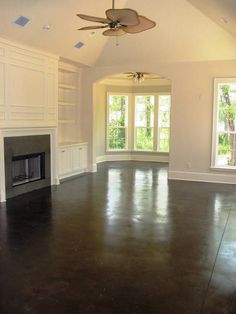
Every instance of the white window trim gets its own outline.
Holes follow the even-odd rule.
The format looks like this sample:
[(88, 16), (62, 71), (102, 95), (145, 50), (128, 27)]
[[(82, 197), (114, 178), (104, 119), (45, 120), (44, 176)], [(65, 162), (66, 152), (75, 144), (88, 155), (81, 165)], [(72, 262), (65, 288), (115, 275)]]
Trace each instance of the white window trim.
[[(164, 95), (163, 96), (167, 95), (165, 96), (170, 96), (170, 102), (169, 117), (171, 114), (172, 96), (171, 93), (158, 93), (157, 96), (157, 119), (156, 121), (157, 125), (156, 136), (157, 136), (156, 143), (156, 150), (158, 153), (162, 153), (169, 154), (169, 151), (167, 152), (160, 151), (159, 148), (160, 147), (158, 139), (159, 139), (159, 132), (160, 128), (157, 126), (159, 126), (158, 122), (159, 114), (159, 96), (160, 96)], [(171, 126), (169, 126), (169, 136), (171, 133)], [(170, 146), (169, 144), (169, 148), (170, 150)], [(170, 141), (170, 136), (169, 139)]]
[[(128, 152), (133, 153), (133, 152), (137, 153), (158, 154), (168, 155), (170, 153), (157, 150), (159, 146), (158, 143), (158, 134), (159, 130), (158, 125), (159, 103), (159, 96), (165, 95), (170, 96), (172, 101), (171, 92), (140, 93), (132, 93), (126, 92), (128, 93), (116, 92), (107, 92), (106, 111), (106, 118), (105, 116), (106, 126), (105, 138), (106, 146), (106, 153), (121, 153)], [(154, 135), (153, 146), (153, 150), (142, 150), (136, 149), (135, 145), (136, 141), (135, 122), (135, 96), (154, 96), (154, 125), (153, 129)], [(108, 104), (109, 96), (128, 96), (127, 124), (126, 132), (126, 148), (117, 150), (118, 149), (109, 149), (108, 142), (108, 111), (109, 111)], [(170, 105), (170, 114), (171, 112), (171, 103)]]
[(214, 79), (213, 104), (213, 112), (212, 133), (212, 143), (211, 162), (210, 169), (215, 170), (221, 170), (226, 171), (224, 170), (231, 171), (236, 171), (236, 166), (217, 166), (216, 164), (218, 148), (218, 133), (217, 129), (218, 115), (218, 84), (231, 83), (236, 83), (236, 78), (216, 78)]
[[(106, 123), (106, 135), (105, 133), (106, 151), (107, 153), (112, 152), (125, 152), (129, 151), (129, 113), (130, 95), (131, 95), (130, 93), (112, 92), (107, 92), (106, 111), (106, 115), (105, 119)], [(108, 136), (109, 122), (108, 124), (109, 116), (109, 96), (128, 96), (128, 106), (126, 114), (127, 114), (127, 126), (125, 127), (126, 131), (126, 145), (124, 149), (109, 149), (109, 145), (108, 142), (109, 138)]]

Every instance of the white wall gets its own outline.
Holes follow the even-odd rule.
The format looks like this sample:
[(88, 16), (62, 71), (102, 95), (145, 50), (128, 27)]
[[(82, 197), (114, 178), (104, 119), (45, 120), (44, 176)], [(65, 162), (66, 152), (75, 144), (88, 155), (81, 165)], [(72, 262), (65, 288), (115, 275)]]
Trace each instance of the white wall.
[[(236, 183), (236, 176), (228, 171), (214, 171), (210, 169), (212, 130), (213, 96), (213, 77), (236, 77), (236, 60), (233, 61), (217, 61), (207, 62), (160, 64), (156, 63), (151, 66), (150, 61), (148, 66), (140, 65), (138, 70), (156, 73), (170, 79), (172, 83), (171, 135), (170, 150), (170, 178), (194, 180)], [(94, 117), (93, 115), (93, 98), (92, 87), (94, 82), (108, 75), (127, 71), (127, 68), (123, 66), (117, 67), (106, 67), (85, 69), (83, 75), (83, 99), (85, 100), (84, 115), (85, 113), (83, 129), (91, 146), (95, 136), (92, 126)], [(91, 163), (95, 163), (96, 157), (96, 147), (91, 155)], [(135, 71), (135, 67), (130, 66), (128, 71)], [(191, 163), (191, 168), (186, 167), (189, 162)]]

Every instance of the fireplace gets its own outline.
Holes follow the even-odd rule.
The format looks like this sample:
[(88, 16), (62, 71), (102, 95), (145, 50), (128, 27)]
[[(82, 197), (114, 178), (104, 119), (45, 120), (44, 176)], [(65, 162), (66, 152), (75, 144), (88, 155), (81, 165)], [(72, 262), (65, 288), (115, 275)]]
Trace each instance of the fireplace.
[(38, 189), (50, 186), (51, 184), (51, 150), (50, 135), (31, 135), (30, 136), (26, 136), (4, 137), (4, 142), (5, 175), (6, 198), (10, 198), (18, 195)]
[(12, 159), (12, 187), (16, 186), (29, 183), (34, 181), (41, 180), (45, 178), (45, 152), (40, 152), (42, 153), (38, 153), (18, 156), (13, 156)]

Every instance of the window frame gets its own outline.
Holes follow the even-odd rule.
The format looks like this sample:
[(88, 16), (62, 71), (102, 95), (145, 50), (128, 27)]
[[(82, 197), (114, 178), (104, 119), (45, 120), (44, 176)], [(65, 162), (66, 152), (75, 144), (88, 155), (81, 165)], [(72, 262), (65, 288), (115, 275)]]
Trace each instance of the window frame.
[[(107, 93), (106, 110), (106, 134), (105, 138), (106, 144), (106, 152), (124, 152), (128, 151), (129, 143), (129, 109), (130, 97), (129, 93), (122, 93), (118, 92), (118, 93), (113, 92), (109, 92)], [(126, 144), (124, 149), (110, 149), (109, 146), (109, 105), (109, 97), (111, 96), (125, 96), (128, 98), (127, 109), (126, 107), (126, 112), (127, 118), (126, 116), (127, 124), (124, 128), (125, 130), (125, 142)]]
[[(133, 147), (132, 145), (133, 151), (140, 152), (154, 153), (158, 151), (156, 149), (157, 131), (157, 121), (158, 115), (157, 104), (158, 106), (157, 99), (157, 94), (155, 93), (134, 93), (133, 96), (133, 123), (132, 127), (133, 135)], [(136, 127), (136, 105), (135, 98), (139, 96), (153, 96), (154, 98), (154, 113), (153, 130), (153, 149), (151, 150), (141, 149), (137, 149), (136, 146), (136, 129), (139, 127)]]
[[(170, 143), (171, 125), (171, 111), (172, 97), (171, 93), (158, 93), (157, 96), (157, 114), (156, 119), (157, 117), (157, 122), (156, 141), (156, 150), (158, 153), (165, 154), (169, 154), (170, 150)], [(159, 131), (160, 129), (158, 121), (159, 119), (159, 96), (169, 96), (170, 98), (169, 118), (170, 125), (168, 126), (170, 127), (164, 127), (162, 128), (169, 129), (169, 151), (167, 152), (161, 151), (159, 150), (160, 146), (159, 141)]]
[[(169, 113), (171, 118), (171, 107), (172, 97), (171, 92), (149, 92), (151, 93), (146, 92), (142, 93), (138, 92), (134, 93), (129, 92), (125, 93), (119, 92), (112, 92), (108, 91), (107, 94), (106, 106), (105, 129), (105, 150), (107, 153), (112, 152), (116, 153), (129, 152), (137, 152), (151, 154), (169, 155), (169, 152), (159, 151), (158, 136), (159, 129), (158, 125), (159, 113), (159, 96), (170, 96), (170, 111)], [(138, 96), (154, 96), (154, 115), (153, 138), (153, 150), (148, 150), (136, 149), (136, 134), (135, 129), (136, 131), (135, 122), (136, 114), (135, 97)], [(126, 149), (109, 149), (109, 138), (108, 134), (109, 126), (109, 96), (127, 96), (128, 98), (127, 110), (126, 111), (127, 116), (126, 137)], [(169, 132), (171, 135), (171, 124), (169, 128)]]
[(213, 90), (213, 111), (212, 132), (212, 144), (211, 159), (211, 163), (210, 168), (214, 170), (219, 170), (236, 171), (236, 166), (222, 166), (216, 165), (218, 149), (218, 138), (219, 134), (218, 129), (218, 122), (219, 112), (218, 103), (219, 105), (218, 98), (218, 94), (219, 96), (218, 89), (218, 85), (221, 84), (229, 84), (231, 83), (236, 84), (236, 78), (216, 78), (214, 79)]

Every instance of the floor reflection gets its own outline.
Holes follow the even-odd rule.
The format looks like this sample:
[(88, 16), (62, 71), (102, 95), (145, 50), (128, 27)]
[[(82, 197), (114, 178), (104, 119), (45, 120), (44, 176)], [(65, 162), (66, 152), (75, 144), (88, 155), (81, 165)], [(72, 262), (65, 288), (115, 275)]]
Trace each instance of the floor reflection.
[(129, 162), (113, 162), (100, 164), (97, 173), (84, 175), (63, 183), (55, 189), (35, 191), (8, 201), (5, 206), (0, 204), (0, 292), (0, 312), (4, 314), (10, 313), (19, 314), (24, 313), (71, 314), (84, 313), (88, 314), (101, 313), (125, 314), (168, 313), (200, 313), (203, 303), (207, 313), (236, 313), (235, 303), (232, 299), (236, 286), (235, 264), (236, 260), (236, 213), (236, 201), (235, 186), (194, 182), (167, 181), (167, 165), (155, 163)]

